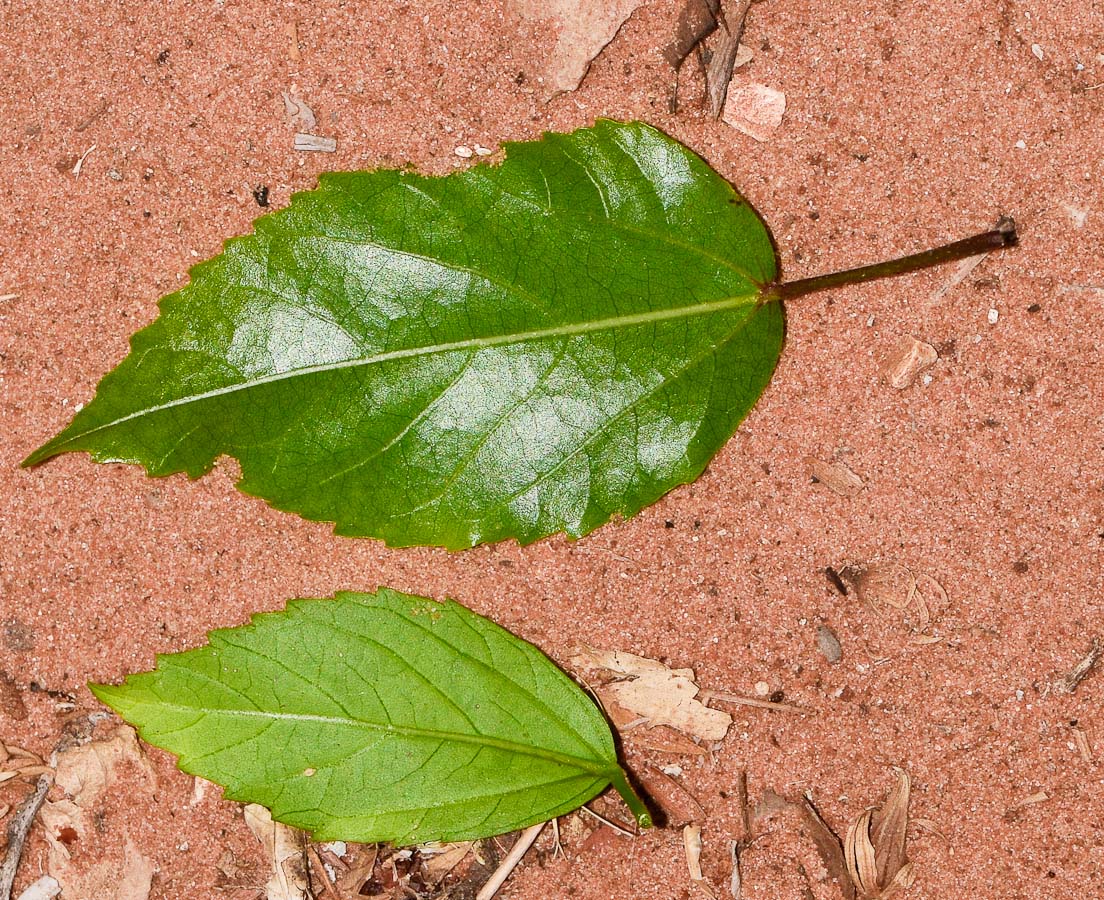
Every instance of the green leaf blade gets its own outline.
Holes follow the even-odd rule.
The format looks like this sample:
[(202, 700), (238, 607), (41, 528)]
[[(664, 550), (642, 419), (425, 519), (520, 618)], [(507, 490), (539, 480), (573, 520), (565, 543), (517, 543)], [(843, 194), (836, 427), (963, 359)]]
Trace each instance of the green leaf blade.
[(194, 269), (190, 286), (163, 300), (161, 318), (133, 338), (131, 355), (101, 382), (96, 397), (61, 434), (27, 459), (29, 465), (68, 450), (88, 450), (96, 460), (138, 462), (152, 474), (203, 475), (224, 453), (241, 461), (243, 490), (308, 518), (333, 522), (340, 535), (379, 537), (396, 546), (431, 544), (456, 549), (512, 537), (526, 543), (559, 531), (578, 537), (616, 516), (630, 517), (677, 485), (694, 480), (751, 408), (773, 373), (784, 335), (780, 304), (761, 302), (761, 288), (778, 274), (769, 236), (755, 212), (695, 154), (646, 125), (601, 121), (593, 128), (507, 147), (507, 161), (434, 179), (399, 170), (323, 175), (318, 191), (296, 195), (289, 209), (257, 220), (254, 235), (229, 241), (222, 255)]
[(130, 676), (122, 686), (94, 685), (96, 696), (137, 727), (145, 740), (178, 755), (181, 769), (224, 785), (228, 798), (267, 805), (278, 820), (312, 831), (319, 839), (413, 842), (471, 839), (523, 827), (571, 811), (612, 783), (625, 785), (608, 725), (595, 705), (536, 648), (453, 602), (443, 604), (382, 589), (375, 595), (341, 593), (331, 601), (292, 601), (285, 612), (258, 616), (247, 627), (211, 632), (209, 646), (159, 658), (156, 671)]

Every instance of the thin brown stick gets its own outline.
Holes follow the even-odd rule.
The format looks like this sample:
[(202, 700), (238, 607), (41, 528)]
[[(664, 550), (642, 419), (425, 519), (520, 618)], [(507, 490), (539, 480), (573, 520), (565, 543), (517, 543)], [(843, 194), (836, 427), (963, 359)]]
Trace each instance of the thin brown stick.
[(318, 880), (322, 885), (322, 892), (328, 897), (333, 898), (333, 900), (341, 900), (340, 896), (329, 879), (322, 860), (317, 850), (313, 844), (308, 844), (307, 848), (308, 854), (311, 864), (311, 868), (317, 875)]
[(0, 866), (0, 900), (10, 900), (12, 888), (21, 858), (24, 845), (34, 821), (52, 783), (52, 774), (47, 773), (40, 775), (34, 792), (24, 800), (8, 825), (7, 831), (8, 845), (3, 862)]
[(1071, 670), (1062, 681), (1061, 686), (1066, 693), (1073, 693), (1080, 684), (1090, 673), (1104, 654), (1104, 640), (1094, 638), (1088, 652)]
[(476, 896), (475, 900), (489, 900), (493, 898), (525, 854), (535, 841), (547, 823), (543, 822), (529, 827), (522, 833), (500, 865), (480, 890)]
[(595, 812), (588, 807), (584, 805), (580, 807), (580, 812), (585, 812), (607, 827), (619, 834), (626, 837), (632, 838), (636, 836), (634, 833)]
[(753, 707), (799, 714), (812, 714), (813, 710), (793, 704), (782, 703), (748, 697), (725, 691), (702, 690), (698, 697), (704, 701), (715, 700)]

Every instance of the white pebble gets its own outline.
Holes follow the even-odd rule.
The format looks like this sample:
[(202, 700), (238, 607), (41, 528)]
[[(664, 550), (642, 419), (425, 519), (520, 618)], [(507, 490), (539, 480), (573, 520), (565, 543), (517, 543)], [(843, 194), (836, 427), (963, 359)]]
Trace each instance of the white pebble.
[(760, 696), (767, 696), (770, 692), (769, 685), (764, 681), (759, 681), (754, 685), (755, 692)]
[(45, 874), (29, 886), (20, 894), (18, 900), (52, 900), (62, 892), (59, 882), (51, 876)]
[(1034, 56), (1041, 61), (1044, 57), (1044, 52), (1040, 45), (1036, 43), (1031, 45), (1031, 51)]
[(994, 325), (998, 323), (999, 317), (999, 311), (995, 308), (989, 308), (987, 316), (987, 320), (990, 325)]
[(662, 769), (663, 773), (669, 776), (676, 777), (680, 776), (684, 773), (682, 767), (676, 764), (664, 766)]
[(487, 156), (492, 154), (492, 150), (483, 146), (476, 144), (474, 148), (477, 155), (482, 156)]
[(462, 145), (457, 147), (453, 150), (456, 156), (467, 159), (473, 156), (472, 148)]
[(1014, 145), (1016, 149), (1024, 150), (1028, 148), (1025, 141), (1021, 139), (1017, 141)]

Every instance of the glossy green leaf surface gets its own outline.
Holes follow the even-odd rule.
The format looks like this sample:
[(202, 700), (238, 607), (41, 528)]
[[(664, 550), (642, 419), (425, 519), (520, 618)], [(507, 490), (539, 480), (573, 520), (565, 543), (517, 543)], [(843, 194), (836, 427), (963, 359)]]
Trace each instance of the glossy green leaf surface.
[(163, 300), (158, 321), (134, 336), (130, 356), (100, 382), (96, 396), (64, 431), (28, 458), (28, 465), (69, 450), (88, 450), (96, 460), (138, 462), (152, 474), (204, 474), (223, 453), (241, 461), (241, 489), (311, 519), (333, 522), (339, 534), (379, 537), (394, 545), (436, 544), (454, 549), (513, 537), (524, 543), (558, 532), (581, 536), (615, 516), (630, 517), (674, 487), (695, 480), (757, 400), (774, 370), (784, 337), (781, 303), (762, 301), (761, 287), (776, 279), (776, 260), (767, 230), (753, 209), (694, 152), (645, 124), (599, 121), (594, 127), (506, 146), (506, 160), (438, 178), (391, 170), (323, 175), (317, 190), (295, 195), (289, 208), (256, 220), (254, 234), (228, 242), (221, 255), (192, 269), (190, 285)]
[(316, 838), (405, 843), (472, 839), (513, 830), (572, 811), (613, 782), (643, 825), (649, 824), (646, 811), (627, 785), (607, 722), (593, 702), (537, 648), (454, 602), (441, 603), (380, 588), (376, 594), (339, 593), (333, 600), (292, 600), (283, 612), (256, 615), (248, 626), (211, 632), (207, 647), (159, 657), (155, 671), (131, 676), (121, 686), (93, 685), (94, 694), (134, 725), (145, 740), (177, 755), (182, 770), (224, 785), (227, 798), (266, 805), (277, 820), (311, 831)]

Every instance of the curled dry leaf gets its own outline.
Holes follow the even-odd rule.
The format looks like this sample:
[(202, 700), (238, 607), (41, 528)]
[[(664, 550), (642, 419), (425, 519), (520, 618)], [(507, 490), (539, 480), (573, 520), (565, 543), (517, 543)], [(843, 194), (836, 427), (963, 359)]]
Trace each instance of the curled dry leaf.
[(843, 567), (839, 573), (843, 581), (851, 587), (860, 601), (867, 604), (878, 616), (887, 617), (896, 614), (903, 617), (903, 623), (918, 632), (925, 632), (937, 616), (949, 603), (948, 593), (935, 578), (925, 573), (916, 576), (908, 567), (893, 559), (876, 559), (864, 564)]
[(912, 336), (904, 336), (897, 346), (883, 368), (883, 374), (891, 388), (902, 390), (913, 384), (920, 373), (934, 364), (938, 358), (938, 354), (933, 346)]
[(265, 887), (267, 900), (310, 900), (307, 848), (308, 842), (306, 833), (274, 821), (269, 810), (256, 804), (248, 804), (244, 810), (246, 824), (261, 843), (272, 868), (272, 874)]
[(559, 36), (545, 67), (545, 87), (551, 95), (576, 90), (585, 76), (593, 59), (611, 42), (623, 24), (645, 0), (514, 0), (515, 5), (524, 17), (537, 20), (555, 20), (559, 25)]
[(883, 806), (868, 808), (849, 827), (843, 844), (844, 860), (848, 874), (856, 888), (858, 897), (873, 900), (886, 900), (899, 890), (910, 886), (914, 880), (913, 868), (906, 855), (906, 841), (910, 792), (910, 778), (905, 770), (897, 769), (897, 784), (889, 794)]
[(701, 828), (697, 825), (690, 824), (685, 826), (682, 833), (686, 860), (690, 878), (693, 884), (704, 896), (715, 899), (717, 895), (711, 884), (705, 878), (702, 871), (700, 861), (702, 847)]
[(423, 879), (428, 886), (435, 887), (465, 859), (472, 850), (475, 841), (463, 841), (451, 843), (441, 843), (423, 846), (420, 851), (421, 855), (427, 857), (422, 867)]
[(582, 647), (571, 661), (577, 667), (603, 671), (613, 679), (595, 689), (604, 704), (609, 702), (632, 712), (648, 726), (667, 725), (690, 736), (709, 741), (720, 741), (725, 737), (733, 719), (727, 713), (707, 707), (695, 698), (699, 692), (692, 669), (671, 669), (657, 661), (621, 651), (608, 651)]

